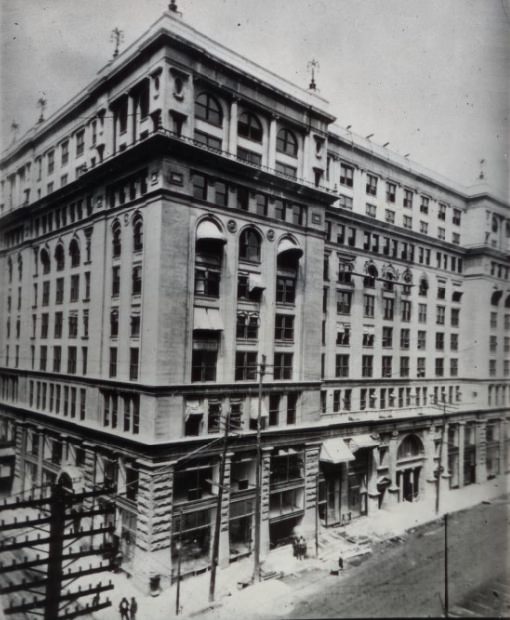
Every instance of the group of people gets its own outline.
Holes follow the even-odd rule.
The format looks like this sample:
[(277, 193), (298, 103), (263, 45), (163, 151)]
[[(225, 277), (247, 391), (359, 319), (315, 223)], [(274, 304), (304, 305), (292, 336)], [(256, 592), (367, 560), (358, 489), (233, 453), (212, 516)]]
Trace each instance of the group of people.
[(136, 620), (136, 615), (138, 607), (137, 600), (132, 596), (130, 604), (126, 597), (123, 597), (119, 604), (120, 620)]
[(292, 540), (293, 548), (293, 554), (297, 559), (301, 560), (306, 557), (307, 545), (305, 538), (301, 535), (302, 536), (294, 536)]

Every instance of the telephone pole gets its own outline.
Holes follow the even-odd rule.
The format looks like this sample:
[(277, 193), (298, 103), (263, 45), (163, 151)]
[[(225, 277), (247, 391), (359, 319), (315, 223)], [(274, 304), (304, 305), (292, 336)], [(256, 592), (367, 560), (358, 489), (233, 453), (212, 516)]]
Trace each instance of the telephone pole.
[(443, 462), (443, 452), (444, 438), (446, 430), (446, 402), (444, 396), (442, 401), (443, 409), (443, 414), (441, 432), (441, 437), (439, 449), (438, 462), (436, 485), (436, 500), (435, 509), (436, 515), (439, 514), (440, 502), (440, 485), (441, 475), (443, 471), (442, 460)]
[(220, 465), (217, 504), (213, 544), (211, 572), (209, 594), (209, 602), (214, 602), (215, 591), (216, 575), (218, 562), (219, 548), (219, 541), (221, 525), (221, 516), (222, 502), (224, 486), (225, 467), (228, 443), (228, 436), (230, 424), (230, 413), (227, 411), (224, 422), (225, 426), (224, 431), (222, 455)]
[(261, 362), (259, 366), (257, 425), (257, 444), (256, 467), (256, 488), (255, 511), (255, 529), (254, 552), (254, 569), (252, 581), (260, 581), (260, 556), (261, 520), (261, 492), (262, 474), (261, 451), (261, 418), (262, 396), (262, 383), (266, 368), (266, 356), (261, 354)]

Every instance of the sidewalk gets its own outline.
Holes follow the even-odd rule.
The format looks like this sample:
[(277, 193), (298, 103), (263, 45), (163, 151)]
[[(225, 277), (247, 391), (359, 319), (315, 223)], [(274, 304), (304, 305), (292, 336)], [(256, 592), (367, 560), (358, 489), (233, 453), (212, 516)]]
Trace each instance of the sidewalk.
[[(279, 574), (290, 575), (307, 571), (328, 570), (336, 564), (338, 556), (342, 555), (348, 563), (350, 557), (370, 552), (371, 545), (386, 539), (404, 535), (406, 531), (437, 518), (433, 505), (423, 502), (398, 504), (388, 509), (382, 509), (371, 516), (358, 519), (342, 527), (321, 529), (319, 539), (319, 558), (311, 558), (300, 561), (293, 557), (290, 546), (278, 548), (270, 552), (262, 566), (264, 572), (273, 571)], [(217, 572), (215, 603), (210, 604), (208, 600), (210, 572), (181, 581), (180, 602), (182, 617), (187, 618), (213, 607), (212, 618), (240, 618), (249, 609), (266, 616), (283, 615), (291, 611), (292, 587), (278, 579), (270, 579), (239, 590), (238, 582), (249, 581), (253, 571), (253, 556), (232, 564)], [(107, 620), (119, 618), (118, 605), (123, 596), (129, 599), (134, 595), (138, 602), (138, 620), (155, 620), (175, 616), (176, 584), (164, 591), (157, 597), (146, 596), (137, 591), (124, 574), (114, 574), (110, 576), (115, 587), (111, 597), (113, 607), (93, 615), (96, 620)], [(508, 493), (510, 477), (506, 475), (480, 485), (471, 485), (462, 489), (449, 491), (441, 497), (440, 514), (458, 511), (474, 506), (484, 501), (491, 501)], [(315, 552), (314, 540), (308, 540), (308, 552), (311, 556)], [(277, 610), (272, 602), (276, 599), (283, 602)]]

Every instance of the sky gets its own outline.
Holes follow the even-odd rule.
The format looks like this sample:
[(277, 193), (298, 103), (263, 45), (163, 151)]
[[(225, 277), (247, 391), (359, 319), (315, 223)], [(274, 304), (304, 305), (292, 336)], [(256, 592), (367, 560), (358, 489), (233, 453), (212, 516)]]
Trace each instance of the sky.
[[(492, 192), (510, 200), (509, 148), (510, 136), (510, 0), (177, 0), (184, 19), (191, 26), (259, 64), (306, 88), (309, 82), (308, 63), (314, 57), (320, 64), (316, 81), (338, 123), (365, 137), (373, 133), (372, 141), (378, 144), (391, 143), (388, 148), (464, 185), (476, 184), (482, 166)], [(111, 30), (116, 26), (124, 32), (123, 48), (144, 32), (167, 8), (168, 0), (0, 0), (1, 54), (0, 58), (1, 130), (2, 151), (12, 140), (11, 123), (17, 121), (20, 137), (38, 119), (37, 99), (46, 96), (48, 116), (89, 83), (112, 56)]]

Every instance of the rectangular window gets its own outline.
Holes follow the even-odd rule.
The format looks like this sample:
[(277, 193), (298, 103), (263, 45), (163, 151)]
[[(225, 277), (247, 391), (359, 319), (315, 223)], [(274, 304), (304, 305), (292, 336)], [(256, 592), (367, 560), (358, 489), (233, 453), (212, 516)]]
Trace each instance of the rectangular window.
[[(211, 348), (202, 348), (194, 349), (192, 355), (192, 382), (215, 381), (216, 379), (217, 350), (212, 350), (212, 346), (217, 348), (217, 342), (212, 342), (208, 344)], [(196, 345), (199, 346), (203, 344), (197, 342)]]
[(377, 185), (378, 179), (375, 175), (367, 174), (366, 193), (369, 195), (376, 196), (377, 192)]
[(274, 202), (274, 215), (275, 219), (279, 219), (280, 220), (285, 221), (286, 217), (286, 204), (283, 200), (279, 199), (275, 199)]
[(54, 170), (54, 151), (52, 150), (47, 153), (47, 171), (48, 175), (49, 175), (53, 174)]
[(454, 327), (458, 327), (459, 323), (460, 309), (456, 308), (452, 308), (451, 311), (451, 326)]
[(383, 327), (382, 332), (382, 346), (385, 348), (391, 348), (392, 346), (393, 328), (389, 327)]
[(130, 350), (129, 373), (129, 380), (137, 380), (139, 372), (139, 349), (131, 347)]
[(48, 306), (50, 301), (50, 281), (45, 281), (44, 283), (43, 281), (42, 301), (42, 305), (44, 306)]
[(393, 320), (394, 316), (394, 299), (390, 297), (384, 297), (383, 300), (383, 319), (388, 320)]
[(133, 265), (132, 270), (132, 295), (135, 296), (140, 295), (142, 290), (142, 264), (136, 264), (138, 265)]
[(64, 278), (59, 277), (56, 281), (56, 292), (55, 303), (60, 306), (63, 302), (64, 296)]
[(348, 291), (343, 291), (337, 290), (337, 314), (350, 314), (351, 310), (351, 305), (352, 293)]
[[(420, 233), (424, 234), (428, 234), (428, 223), (423, 221), (420, 221)], [(421, 249), (420, 247), (420, 255), (422, 255), (423, 251), (422, 247)], [(423, 262), (421, 259), (420, 262)]]
[(458, 375), (458, 359), (454, 358), (450, 359), (450, 376), (453, 377), (457, 377)]
[(59, 346), (54, 346), (53, 349), (53, 372), (55, 372), (59, 373), (61, 369), (61, 347)]
[(403, 349), (409, 349), (410, 343), (410, 330), (406, 328), (402, 328), (400, 332), (400, 348)]
[(88, 373), (87, 372), (88, 350), (86, 346), (81, 348), (82, 358), (82, 373), (84, 376)]
[(404, 195), (403, 206), (406, 208), (412, 208), (413, 202), (413, 192), (410, 190), (404, 190)]
[(372, 377), (373, 375), (373, 356), (371, 355), (363, 355), (362, 358), (362, 376), (365, 377)]
[(386, 201), (390, 203), (395, 203), (396, 199), (396, 185), (395, 183), (387, 182), (386, 185)]
[(353, 175), (354, 171), (353, 167), (349, 166), (345, 164), (341, 164), (340, 180), (340, 184), (345, 185), (349, 187), (353, 187)]
[(293, 166), (288, 165), (278, 161), (276, 161), (275, 166), (275, 171), (280, 174), (292, 178), (297, 178), (297, 168)]
[(337, 323), (337, 331), (336, 344), (340, 346), (348, 346), (350, 343), (350, 325), (341, 323)]
[(301, 226), (305, 224), (305, 210), (303, 206), (296, 204), (291, 204), (291, 221), (293, 224)]
[(68, 315), (68, 332), (69, 338), (73, 338), (73, 339), (78, 337), (78, 317), (77, 313), (74, 311)]
[(387, 209), (385, 211), (385, 221), (388, 223), (394, 224), (395, 222), (395, 213), (393, 210)]
[(424, 196), (421, 196), (420, 212), (426, 214), (428, 214), (429, 210), (429, 198)]
[(441, 358), (436, 358), (435, 361), (435, 373), (436, 377), (443, 377), (444, 373), (444, 360), (441, 356)]
[(444, 350), (444, 333), (441, 332), (437, 332), (436, 335), (435, 342), (436, 350)]
[(335, 358), (335, 377), (349, 377), (349, 355), (343, 354), (337, 354)]
[(426, 375), (426, 358), (422, 357), (418, 357), (420, 358), (417, 358), (417, 377), (420, 378), (424, 378)]
[(412, 229), (412, 221), (413, 223), (412, 217), (403, 215), (403, 227), (407, 229)]
[(79, 297), (79, 274), (76, 274), (71, 276), (70, 295), (70, 302), (74, 302), (78, 301)]
[(275, 380), (288, 379), (292, 379), (293, 353), (274, 353), (274, 362), (273, 375)]
[(276, 314), (275, 319), (275, 340), (280, 341), (285, 341), (292, 342), (294, 339), (294, 315)]
[(262, 158), (260, 154), (244, 148), (238, 146), (237, 150), (237, 154), (238, 158), (244, 161), (255, 165), (260, 166), (262, 162)]
[(445, 323), (445, 306), (439, 306), (439, 304), (436, 308), (436, 324), (440, 325), (444, 325)]
[(77, 347), (73, 346), (68, 347), (67, 371), (68, 374), (76, 374), (77, 370)]
[(268, 203), (267, 196), (263, 194), (259, 193), (258, 192), (255, 196), (256, 209), (256, 213), (261, 216), (267, 216), (267, 205)]
[(419, 332), (418, 330), (417, 344), (417, 348), (420, 350), (424, 350), (426, 347), (426, 331), (424, 331), (420, 330)]
[(120, 292), (120, 266), (113, 266), (112, 269), (112, 296), (114, 297), (118, 297)]
[(47, 313), (45, 313), (41, 315), (41, 339), (46, 339), (48, 336), (49, 316)]
[(253, 381), (257, 379), (257, 351), (236, 351), (235, 370), (235, 381)]
[(45, 345), (40, 347), (40, 369), (41, 371), (45, 371), (47, 366), (47, 345), (46, 347)]
[(382, 376), (385, 377), (391, 377), (392, 375), (392, 356), (382, 356)]
[(441, 240), (445, 240), (445, 229), (441, 227), (438, 227), (438, 238)]
[(76, 157), (83, 155), (84, 151), (84, 137), (85, 133), (83, 129), (76, 133)]
[(405, 378), (409, 377), (409, 357), (405, 356), (406, 357), (400, 357), (400, 376), (401, 378)]
[(276, 283), (276, 299), (277, 303), (293, 304), (295, 303), (296, 283), (296, 278), (289, 276), (278, 275)]
[(439, 203), (438, 208), (438, 219), (444, 221), (446, 218), (446, 205), (441, 203)]
[(351, 197), (340, 194), (339, 199), (339, 207), (342, 208), (349, 210), (352, 210), (353, 206), (353, 200)]
[(221, 139), (201, 131), (196, 130), (194, 133), (194, 138), (195, 142), (208, 148), (209, 149), (217, 151), (221, 151), (222, 143)]
[(454, 207), (453, 211), (452, 222), (454, 225), (460, 225), (461, 223), (461, 210), (459, 209), (455, 209)]
[(228, 187), (226, 183), (222, 181), (216, 180), (214, 185), (215, 189), (215, 204), (219, 206), (228, 206)]
[(418, 321), (421, 323), (426, 323), (427, 319), (427, 305), (425, 304), (419, 304), (418, 307)]
[(374, 347), (375, 336), (374, 331), (374, 327), (370, 325), (364, 325), (363, 327), (362, 346), (367, 347)]
[(109, 362), (109, 377), (113, 378), (117, 376), (117, 348), (115, 347), (111, 347), (110, 349)]
[(404, 322), (409, 322), (411, 319), (411, 302), (406, 300), (402, 300), (401, 303), (401, 309), (402, 313), (401, 316), (401, 320)]
[(203, 200), (207, 200), (207, 180), (205, 176), (197, 173), (193, 173), (191, 178), (192, 186), (192, 194), (195, 199)]
[(364, 305), (364, 317), (371, 318), (375, 317), (374, 316), (375, 300), (375, 295), (369, 295), (365, 294), (363, 297)]

